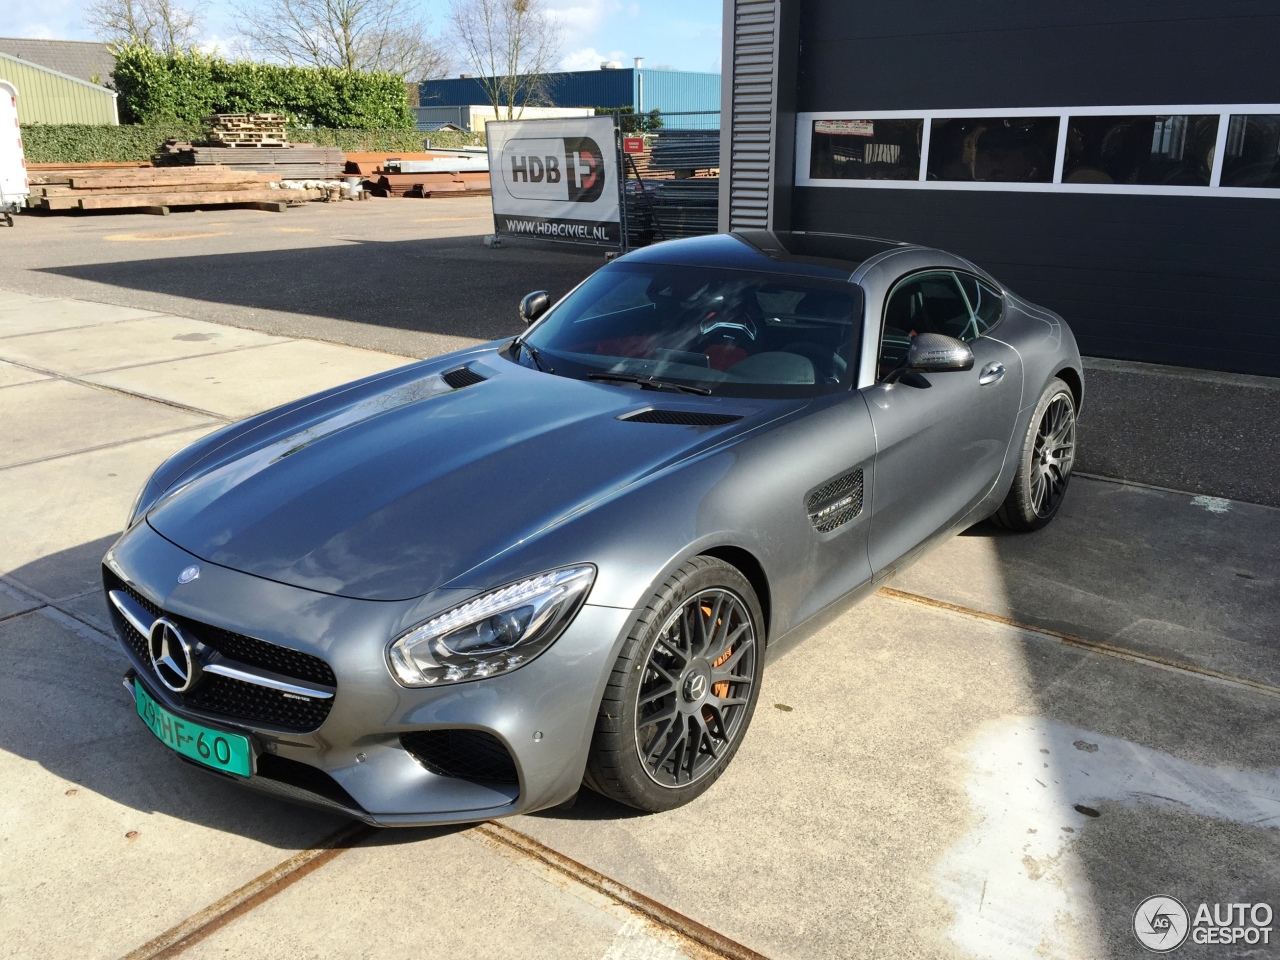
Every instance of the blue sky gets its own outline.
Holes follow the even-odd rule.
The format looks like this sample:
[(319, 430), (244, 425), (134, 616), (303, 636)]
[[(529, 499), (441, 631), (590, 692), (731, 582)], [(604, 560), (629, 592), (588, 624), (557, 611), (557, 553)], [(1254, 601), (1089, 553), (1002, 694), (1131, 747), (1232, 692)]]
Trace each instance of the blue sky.
[[(722, 4), (716, 0), (546, 0), (565, 32), (561, 64), (567, 69), (597, 69), (602, 60), (617, 60), (630, 67), (633, 56), (645, 56), (645, 66), (666, 66), (686, 70), (719, 72)], [(79, 40), (96, 39), (83, 23), (84, 0), (9, 0), (0, 3), (0, 36)], [(225, 52), (236, 35), (236, 20), (228, 0), (211, 0), (207, 6), (204, 46), (218, 46)], [(442, 0), (424, 0), (424, 6), (438, 30), (444, 26), (446, 5)]]

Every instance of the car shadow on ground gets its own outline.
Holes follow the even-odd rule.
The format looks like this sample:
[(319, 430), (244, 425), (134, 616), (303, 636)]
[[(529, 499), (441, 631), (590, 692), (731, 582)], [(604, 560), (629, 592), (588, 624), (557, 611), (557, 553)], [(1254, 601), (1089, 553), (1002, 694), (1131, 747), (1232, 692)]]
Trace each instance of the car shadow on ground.
[[(521, 244), (494, 250), (483, 246), (475, 236), (462, 237), (387, 241), (357, 240), (331, 246), (133, 260), (43, 268), (44, 272), (129, 290), (129, 305), (182, 312), (182, 305), (165, 305), (164, 296), (263, 311), (276, 311), (485, 341), (513, 335), (523, 327), (515, 309), (523, 294), (545, 288), (555, 301), (605, 262), (601, 250), (562, 245), (555, 247)], [(249, 326), (231, 313), (224, 321)], [(270, 324), (253, 323), (259, 329), (269, 329)]]

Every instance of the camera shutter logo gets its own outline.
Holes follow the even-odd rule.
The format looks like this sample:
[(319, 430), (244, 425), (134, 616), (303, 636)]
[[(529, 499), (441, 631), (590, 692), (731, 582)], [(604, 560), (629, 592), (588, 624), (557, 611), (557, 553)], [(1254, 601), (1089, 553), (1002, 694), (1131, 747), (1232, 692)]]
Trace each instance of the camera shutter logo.
[(1184, 905), (1177, 898), (1161, 895), (1146, 898), (1136, 909), (1133, 920), (1134, 933), (1140, 944), (1147, 950), (1158, 953), (1170, 952), (1181, 946), (1187, 938), (1190, 925), (1190, 917)]

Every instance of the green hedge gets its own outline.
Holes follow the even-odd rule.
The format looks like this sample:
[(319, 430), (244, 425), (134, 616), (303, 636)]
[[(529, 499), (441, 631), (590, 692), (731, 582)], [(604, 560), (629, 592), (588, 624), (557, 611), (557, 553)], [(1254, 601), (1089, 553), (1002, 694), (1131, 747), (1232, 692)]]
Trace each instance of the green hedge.
[(20, 127), (27, 163), (130, 162), (149, 161), (161, 143), (170, 138), (188, 140), (202, 136), (199, 126), (179, 123), (109, 126), (99, 125), (61, 125), (27, 124)]
[(279, 112), (301, 126), (412, 129), (414, 121), (403, 79), (391, 73), (357, 72), (326, 68), (308, 68), (248, 62), (232, 62), (196, 51), (168, 56), (134, 44), (118, 51), (112, 78), (117, 93), (121, 120), (127, 123), (198, 122), (202, 116), (216, 113)]
[(485, 141), (483, 134), (465, 132), (376, 129), (369, 130), (351, 129), (291, 129), (289, 135), (291, 140), (298, 142), (309, 142), (327, 146), (337, 146), (348, 152), (377, 152), (381, 151), (422, 152), (424, 140), (430, 140), (433, 147), (444, 149), (484, 145)]
[[(166, 139), (193, 140), (202, 137), (202, 129), (197, 125), (179, 123), (159, 123), (115, 126), (24, 124), (21, 129), (27, 163), (148, 162)], [(290, 142), (337, 146), (348, 152), (373, 152), (378, 151), (421, 152), (424, 139), (430, 139), (434, 147), (446, 148), (484, 144), (482, 134), (375, 129), (371, 130), (306, 128), (290, 127), (286, 133)]]

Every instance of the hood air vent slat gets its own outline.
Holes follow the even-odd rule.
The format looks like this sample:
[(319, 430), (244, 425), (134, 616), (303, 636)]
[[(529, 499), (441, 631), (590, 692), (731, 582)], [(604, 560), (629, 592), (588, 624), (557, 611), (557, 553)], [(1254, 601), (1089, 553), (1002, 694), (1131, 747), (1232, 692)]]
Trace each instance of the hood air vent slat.
[(652, 409), (617, 418), (626, 422), (700, 426), (718, 426), (742, 420), (742, 416), (723, 414), (670, 410)]
[(468, 367), (461, 367), (443, 374), (442, 378), (447, 385), (454, 389), (459, 389), (483, 382), (488, 379)]

